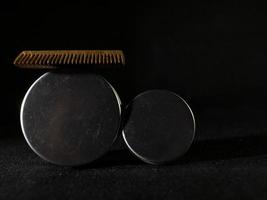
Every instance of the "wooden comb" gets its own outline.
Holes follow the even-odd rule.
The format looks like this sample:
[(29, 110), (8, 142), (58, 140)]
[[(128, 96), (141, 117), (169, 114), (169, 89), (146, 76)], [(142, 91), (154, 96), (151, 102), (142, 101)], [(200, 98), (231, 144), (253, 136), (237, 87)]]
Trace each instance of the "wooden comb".
[(47, 50), (45, 51), (24, 51), (19, 54), (14, 61), (14, 65), (23, 68), (46, 69), (53, 69), (61, 67), (59, 66), (78, 65), (125, 65), (125, 58), (123, 52), (120, 50)]

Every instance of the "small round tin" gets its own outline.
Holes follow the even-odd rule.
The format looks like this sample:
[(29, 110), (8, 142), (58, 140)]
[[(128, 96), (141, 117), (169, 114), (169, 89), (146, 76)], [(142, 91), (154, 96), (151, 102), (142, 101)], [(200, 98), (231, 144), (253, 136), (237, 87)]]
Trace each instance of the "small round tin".
[(109, 150), (116, 138), (120, 127), (121, 115), (121, 110), (119, 97), (114, 89), (103, 77), (86, 73), (52, 73), (48, 72), (35, 81), (26, 94), (22, 104), (20, 118), (22, 130), (26, 141), (35, 153), (45, 160), (55, 164), (67, 166), (74, 166), (81, 165), (92, 162), (104, 154)]
[(132, 152), (139, 158), (145, 162), (152, 164), (161, 164), (173, 161), (185, 154), (191, 145), (195, 135), (195, 122), (193, 114), (187, 103), (178, 95), (172, 92), (164, 90), (151, 90), (140, 94), (132, 100), (132, 102), (128, 105), (126, 110), (124, 127), (122, 132), (124, 140), (131, 152)]

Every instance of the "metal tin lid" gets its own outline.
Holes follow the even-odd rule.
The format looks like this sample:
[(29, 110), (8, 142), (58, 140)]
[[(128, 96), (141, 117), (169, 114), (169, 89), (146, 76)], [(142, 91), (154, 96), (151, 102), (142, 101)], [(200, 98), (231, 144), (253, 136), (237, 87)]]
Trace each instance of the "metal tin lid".
[(151, 90), (140, 94), (136, 97), (133, 100), (127, 107), (125, 117), (125, 122), (123, 130), (123, 138), (129, 149), (139, 158), (145, 162), (152, 164), (161, 164), (175, 160), (184, 154), (190, 147), (195, 135), (195, 122), (193, 114), (189, 106), (183, 99), (173, 92), (162, 90)]
[(120, 127), (121, 115), (120, 101), (118, 96), (114, 89), (105, 79), (100, 76), (84, 73), (46, 73), (37, 80), (33, 84), (25, 95), (21, 108), (21, 125), (24, 136), (29, 145), (35, 153), (45, 160), (58, 165), (75, 166), (85, 164), (95, 160), (109, 150), (115, 140)]

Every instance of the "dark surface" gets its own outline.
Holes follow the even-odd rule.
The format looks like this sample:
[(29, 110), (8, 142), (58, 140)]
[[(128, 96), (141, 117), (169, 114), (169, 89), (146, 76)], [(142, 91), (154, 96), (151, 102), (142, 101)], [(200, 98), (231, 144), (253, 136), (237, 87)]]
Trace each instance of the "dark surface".
[[(0, 2), (0, 22), (1, 26), (0, 49), (0, 89), (1, 93), (0, 148), (0, 191), (1, 199), (12, 197), (16, 199), (39, 197), (69, 198), (96, 197), (96, 199), (124, 199), (128, 197), (134, 199), (149, 197), (164, 197), (171, 199), (243, 199), (266, 199), (267, 193), (266, 189), (267, 171), (266, 165), (267, 109), (267, 69), (266, 65), (267, 25), (266, 2), (250, 1), (172, 1), (168, 0), (159, 2), (153, 1), (132, 2), (124, 1), (93, 1), (81, 0), (71, 1), (61, 0), (33, 1), (12, 0)], [(182, 164), (159, 167), (150, 166), (135, 160), (130, 162), (124, 160), (122, 155), (116, 153), (113, 159), (97, 166), (79, 169), (57, 167), (44, 162), (30, 150), (23, 138), (19, 125), (19, 110), (22, 99), (27, 89), (43, 72), (39, 71), (20, 70), (13, 67), (12, 61), (21, 50), (40, 49), (124, 49), (127, 66), (122, 70), (113, 70), (103, 73), (104, 77), (117, 89), (124, 106), (139, 93), (149, 89), (167, 89), (175, 92), (185, 99), (191, 107), (196, 117), (197, 130), (196, 139), (203, 142)]]
[(62, 73), (47, 73), (41, 76), (31, 87), (27, 93), (22, 104), (21, 115), (21, 125), (26, 140), (35, 153), (45, 160), (59, 165), (68, 166), (75, 166), (89, 163), (102, 156), (109, 150), (116, 138), (120, 128), (121, 114), (120, 101), (112, 87), (103, 77), (85, 73), (71, 73), (71, 71)]
[[(203, 135), (183, 158), (172, 165), (156, 166), (146, 164), (136, 158), (128, 150), (112, 152), (97, 162), (78, 168), (61, 167), (50, 164), (42, 160), (29, 148), (18, 129), (17, 133), (21, 137), (13, 138), (0, 138), (0, 199), (34, 199), (38, 198), (63, 199), (144, 199), (150, 198), (157, 199), (215, 199), (266, 199), (267, 169), (267, 138), (264, 134), (267, 128), (266, 123), (262, 124), (266, 111), (255, 107), (248, 109), (237, 107), (238, 112), (232, 117), (225, 109), (205, 108), (205, 112), (201, 111), (201, 118), (196, 112), (196, 118), (200, 119), (198, 133)], [(215, 134), (248, 135), (246, 136), (227, 137), (229, 139), (212, 139)], [(241, 111), (248, 112), (254, 115), (254, 120), (240, 115)], [(206, 113), (213, 114), (211, 119)], [(229, 128), (224, 128), (227, 123)]]
[[(117, 151), (107, 155), (106, 157), (93, 164), (80, 168), (61, 167), (52, 165), (42, 160), (31, 151), (22, 137), (15, 139), (6, 139), (2, 138), (0, 142), (0, 176), (1, 180), (0, 187), (0, 199), (36, 199), (41, 197), (45, 199), (49, 198), (54, 199), (150, 199), (204, 199), (267, 199), (266, 187), (267, 181), (267, 154), (266, 137), (257, 137), (239, 137), (222, 140), (217, 140), (209, 139), (195, 143), (187, 154), (178, 162), (171, 165), (161, 166), (155, 166), (144, 163), (136, 158), (128, 151)], [(245, 132), (248, 130), (242, 128), (224, 129), (219, 127), (223, 124), (214, 125), (213, 131), (231, 132), (236, 131)], [(227, 117), (224, 112), (217, 111), (222, 116)], [(202, 121), (203, 125), (212, 122), (210, 121)], [(260, 127), (257, 131), (264, 131), (264, 127)], [(236, 123), (241, 127), (243, 122)]]
[(182, 156), (190, 147), (193, 141), (195, 134), (195, 122), (193, 114), (187, 103), (176, 94), (170, 91), (164, 90), (150, 90), (140, 94), (134, 98), (128, 106), (125, 116), (123, 130), (123, 138), (129, 149), (139, 158), (145, 162), (153, 164), (164, 164), (175, 160)]

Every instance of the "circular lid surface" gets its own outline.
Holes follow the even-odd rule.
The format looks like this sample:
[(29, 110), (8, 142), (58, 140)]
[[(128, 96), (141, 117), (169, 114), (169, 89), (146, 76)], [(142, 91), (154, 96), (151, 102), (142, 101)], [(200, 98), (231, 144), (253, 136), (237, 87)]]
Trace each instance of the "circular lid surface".
[(88, 163), (102, 156), (111, 146), (116, 138), (120, 125), (121, 110), (119, 97), (111, 85), (102, 77), (90, 74), (74, 73), (70, 74), (60, 73), (46, 73), (37, 80), (29, 89), (24, 98), (21, 108), (21, 126), (26, 140), (34, 152), (38, 154), (41, 158), (55, 164), (61, 165), (74, 166)]
[(137, 157), (146, 162), (152, 164), (161, 164), (172, 161), (180, 157), (188, 150), (191, 145), (195, 135), (195, 122), (193, 114), (190, 108), (186, 102), (176, 94), (172, 92), (164, 90), (151, 90), (142, 93), (133, 99), (126, 109), (125, 122), (123, 130), (123, 137), (128, 147)]

